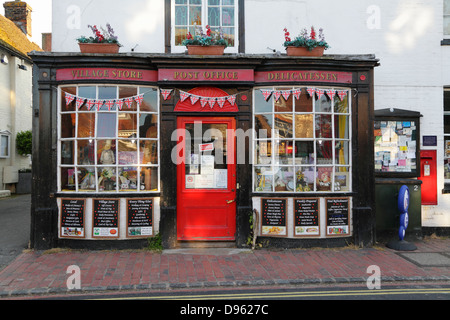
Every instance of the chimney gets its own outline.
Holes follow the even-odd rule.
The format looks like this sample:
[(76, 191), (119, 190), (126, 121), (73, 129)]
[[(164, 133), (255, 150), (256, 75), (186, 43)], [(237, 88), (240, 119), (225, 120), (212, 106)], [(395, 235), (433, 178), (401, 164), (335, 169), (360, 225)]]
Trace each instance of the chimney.
[(5, 17), (15, 23), (18, 28), (24, 32), (27, 36), (32, 37), (32, 31), (31, 16), (32, 8), (25, 2), (18, 0), (6, 2), (3, 5), (5, 9)]

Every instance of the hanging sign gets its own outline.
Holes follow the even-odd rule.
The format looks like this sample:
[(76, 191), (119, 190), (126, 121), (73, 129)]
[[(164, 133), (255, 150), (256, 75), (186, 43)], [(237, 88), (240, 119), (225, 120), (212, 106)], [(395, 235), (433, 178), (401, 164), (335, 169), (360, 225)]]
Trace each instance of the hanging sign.
[(85, 200), (81, 199), (61, 199), (60, 222), (60, 237), (65, 238), (84, 238), (85, 236), (84, 218), (85, 208)]
[(153, 199), (127, 199), (127, 237), (135, 238), (136, 237), (149, 237), (154, 235), (153, 224)]
[(286, 217), (287, 201), (286, 199), (264, 198), (261, 201), (261, 236), (287, 236)]
[(94, 199), (93, 204), (93, 232), (92, 236), (95, 238), (119, 238), (119, 219), (118, 215), (119, 211), (119, 199)]
[(326, 206), (326, 211), (327, 223), (326, 230), (327, 236), (344, 236), (350, 234), (349, 225), (349, 198), (338, 198), (340, 199), (332, 198), (325, 198)]

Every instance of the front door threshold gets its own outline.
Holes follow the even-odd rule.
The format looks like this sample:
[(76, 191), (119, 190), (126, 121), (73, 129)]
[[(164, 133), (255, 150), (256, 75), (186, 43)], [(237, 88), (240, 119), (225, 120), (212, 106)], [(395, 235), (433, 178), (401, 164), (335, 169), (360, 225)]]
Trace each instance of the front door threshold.
[(236, 242), (234, 241), (178, 241), (177, 247), (180, 248), (236, 248)]

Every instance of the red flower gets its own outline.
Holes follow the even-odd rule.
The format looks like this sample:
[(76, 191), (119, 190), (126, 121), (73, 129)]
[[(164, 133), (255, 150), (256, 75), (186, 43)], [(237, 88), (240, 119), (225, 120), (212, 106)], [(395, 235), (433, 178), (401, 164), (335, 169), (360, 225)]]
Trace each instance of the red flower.
[(311, 38), (312, 40), (316, 40), (316, 34), (314, 28), (315, 27), (311, 27)]
[(188, 39), (190, 40), (193, 39), (192, 34), (189, 32), (188, 31), (187, 38)]
[(209, 38), (211, 35), (211, 30), (209, 25), (207, 25), (206, 28), (207, 32), (206, 30), (206, 33)]
[(285, 34), (285, 40), (287, 41), (291, 41), (291, 38), (289, 37), (290, 33), (288, 32), (287, 28), (284, 28)]

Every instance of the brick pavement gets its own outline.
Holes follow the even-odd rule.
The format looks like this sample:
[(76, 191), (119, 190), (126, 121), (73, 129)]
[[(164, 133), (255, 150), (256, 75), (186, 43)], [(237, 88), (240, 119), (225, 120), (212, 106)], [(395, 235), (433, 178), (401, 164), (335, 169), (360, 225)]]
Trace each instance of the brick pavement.
[[(450, 281), (450, 264), (435, 266), (424, 266), (403, 257), (400, 253), (384, 247), (364, 248), (364, 249), (349, 247), (336, 249), (258, 250), (234, 251), (230, 255), (216, 249), (214, 255), (209, 250), (198, 253), (182, 253), (170, 250), (158, 253), (143, 250), (135, 251), (88, 251), (24, 252), (14, 261), (0, 272), (0, 298), (20, 295), (77, 292), (89, 292), (109, 290), (152, 290), (188, 288), (283, 285), (366, 282), (368, 277), (367, 268), (371, 265), (379, 265), (383, 281)], [(425, 241), (416, 242), (418, 249), (415, 253), (446, 253), (439, 256), (450, 261), (450, 239), (429, 239)], [(66, 272), (69, 265), (78, 265), (81, 271), (81, 290), (68, 290), (66, 284), (69, 276)]]

